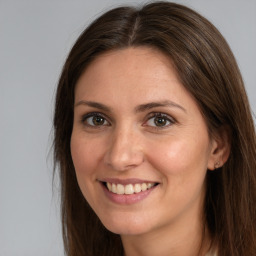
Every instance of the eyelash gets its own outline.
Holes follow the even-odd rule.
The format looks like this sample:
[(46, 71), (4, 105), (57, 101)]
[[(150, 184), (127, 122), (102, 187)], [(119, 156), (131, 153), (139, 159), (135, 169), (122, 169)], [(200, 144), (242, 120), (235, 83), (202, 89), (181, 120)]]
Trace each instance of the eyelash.
[[(102, 113), (96, 112), (93, 112), (86, 114), (82, 116), (81, 121), (83, 125), (93, 128), (99, 128), (103, 126), (109, 126), (110, 124), (110, 123), (107, 119)], [(95, 118), (93, 117), (102, 118), (104, 120), (104, 124), (106, 122), (109, 124), (95, 125), (89, 124), (88, 121), (89, 118)]]
[[(168, 127), (176, 123), (176, 120), (168, 115), (160, 112), (151, 112), (147, 118), (146, 122), (143, 123), (143, 126), (148, 126), (155, 129), (163, 129)], [(111, 124), (106, 117), (102, 113), (98, 112), (92, 112), (82, 116), (81, 120), (82, 124), (88, 127), (93, 128), (100, 128), (103, 126), (110, 126)], [(162, 126), (157, 126), (154, 120), (153, 121), (155, 125), (147, 125), (147, 124), (151, 119), (157, 119), (155, 118), (160, 118), (164, 120), (164, 122), (165, 122), (169, 123), (166, 125), (166, 123)], [(104, 123), (97, 125), (89, 124), (88, 119), (91, 118), (101, 118)], [(107, 123), (106, 125), (105, 123), (106, 121)], [(91, 120), (92, 122), (94, 121), (92, 120)]]
[[(144, 123), (147, 123), (152, 119), (160, 118), (166, 120), (164, 121), (168, 122), (168, 125), (164, 124), (164, 126), (150, 125), (148, 125), (152, 128), (157, 129), (163, 129), (168, 127), (176, 123), (176, 120), (168, 115), (160, 112), (152, 112), (154, 113), (150, 113), (149, 117), (148, 117), (146, 122)], [(155, 125), (155, 120), (153, 120), (153, 121)]]

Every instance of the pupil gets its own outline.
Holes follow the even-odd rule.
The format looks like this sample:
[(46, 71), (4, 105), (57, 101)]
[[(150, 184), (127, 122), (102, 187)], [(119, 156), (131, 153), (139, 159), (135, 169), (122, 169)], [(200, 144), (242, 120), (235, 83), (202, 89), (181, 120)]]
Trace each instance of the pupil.
[(104, 123), (104, 119), (102, 117), (98, 116), (94, 116), (93, 119), (94, 126), (95, 125), (103, 125)]
[(161, 117), (159, 117), (155, 119), (155, 122), (156, 126), (164, 126), (166, 123), (166, 119)]

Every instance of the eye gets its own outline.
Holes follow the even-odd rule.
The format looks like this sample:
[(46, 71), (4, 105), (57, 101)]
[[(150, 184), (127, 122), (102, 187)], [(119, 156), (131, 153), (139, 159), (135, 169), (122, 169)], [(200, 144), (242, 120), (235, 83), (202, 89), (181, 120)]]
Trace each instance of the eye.
[(164, 128), (169, 126), (175, 123), (174, 119), (165, 114), (161, 113), (152, 113), (153, 116), (148, 119), (146, 123), (146, 125), (159, 128)]
[(102, 114), (98, 113), (89, 113), (82, 117), (82, 123), (87, 126), (95, 127), (106, 126), (110, 125), (110, 124)]

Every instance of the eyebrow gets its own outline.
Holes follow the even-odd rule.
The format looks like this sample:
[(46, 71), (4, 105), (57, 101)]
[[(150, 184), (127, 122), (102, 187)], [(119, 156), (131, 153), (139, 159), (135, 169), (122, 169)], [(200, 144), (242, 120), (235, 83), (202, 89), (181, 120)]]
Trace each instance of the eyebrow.
[(111, 108), (110, 108), (107, 106), (103, 104), (97, 102), (87, 101), (82, 100), (78, 102), (75, 105), (75, 107), (82, 105), (84, 105), (99, 109), (107, 112), (111, 112)]
[(135, 108), (135, 112), (143, 112), (147, 110), (149, 110), (153, 108), (160, 107), (174, 107), (180, 109), (186, 113), (187, 112), (185, 108), (178, 104), (174, 102), (169, 100), (165, 100), (165, 101), (156, 102), (152, 102), (145, 104), (140, 105)]
[[(165, 100), (165, 101), (156, 102), (152, 102), (144, 104), (139, 105), (135, 108), (135, 112), (143, 112), (149, 110), (153, 108), (162, 107), (174, 107), (179, 109), (185, 112), (185, 113), (187, 112), (185, 108), (178, 104), (174, 102), (169, 100)], [(75, 107), (82, 105), (88, 106), (102, 110), (107, 112), (111, 112), (112, 109), (109, 107), (101, 103), (91, 101), (87, 101), (81, 100), (75, 104)]]

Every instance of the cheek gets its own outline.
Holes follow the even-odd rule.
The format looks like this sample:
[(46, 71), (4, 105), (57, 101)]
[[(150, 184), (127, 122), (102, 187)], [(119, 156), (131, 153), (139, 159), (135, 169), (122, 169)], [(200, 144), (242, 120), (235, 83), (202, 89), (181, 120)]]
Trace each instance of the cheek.
[(179, 176), (183, 174), (186, 175), (195, 175), (195, 173), (201, 172), (205, 173), (207, 168), (208, 159), (209, 153), (208, 145), (208, 141), (207, 137), (197, 141), (188, 138), (180, 139), (174, 139), (166, 140), (161, 143), (156, 144), (150, 146), (155, 150), (149, 155), (150, 160), (157, 168), (161, 172), (166, 175), (177, 175)]
[(70, 145), (71, 153), (72, 158), (75, 169), (76, 176), (78, 184), (83, 195), (90, 205), (92, 206), (96, 204), (95, 197), (93, 196), (95, 188), (95, 183), (97, 183), (96, 178), (96, 173), (99, 161), (99, 157), (100, 153), (98, 149), (97, 145), (90, 143), (90, 140), (86, 139), (84, 135), (72, 134)]
[(79, 136), (75, 134), (73, 134), (71, 138), (71, 142), (70, 144), (71, 150), (71, 154), (76, 173), (80, 175), (89, 175), (93, 173), (96, 168), (97, 164), (99, 161), (100, 153), (99, 149), (101, 148), (94, 143), (90, 143), (90, 141), (82, 137), (84, 136)]
[(71, 149), (71, 154), (75, 170), (77, 181), (81, 191), (84, 196), (90, 205), (94, 205), (95, 204), (93, 195), (92, 191), (94, 191), (94, 187), (96, 182), (96, 176), (97, 164), (99, 161), (99, 153), (96, 146), (91, 144), (87, 139), (85, 139), (83, 134), (79, 136), (78, 134), (72, 134), (70, 145)]

